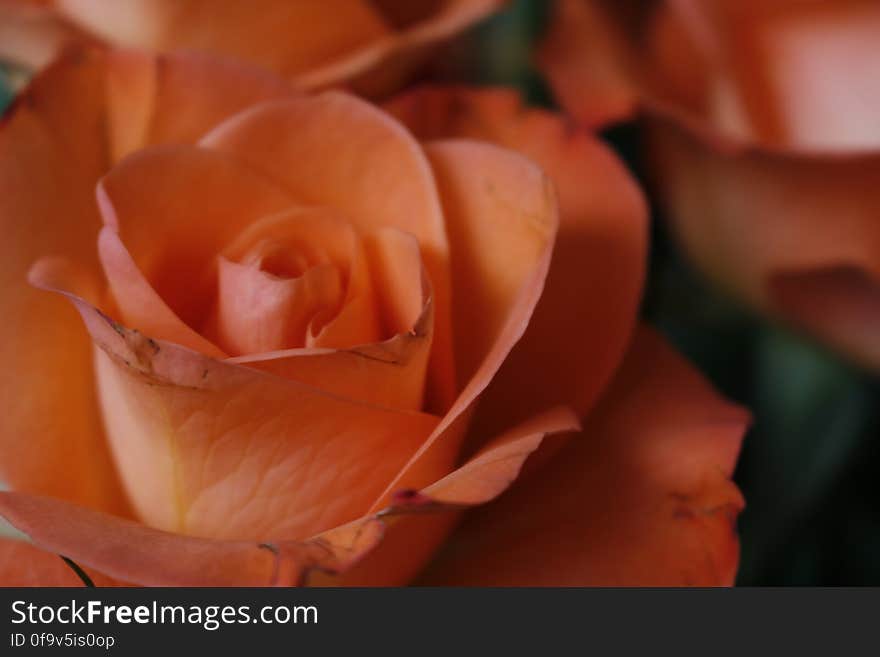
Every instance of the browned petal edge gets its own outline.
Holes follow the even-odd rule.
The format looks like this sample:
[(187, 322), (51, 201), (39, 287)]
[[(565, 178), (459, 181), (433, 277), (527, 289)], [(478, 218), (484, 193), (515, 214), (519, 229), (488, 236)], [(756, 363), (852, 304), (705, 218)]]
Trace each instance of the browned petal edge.
[(380, 545), (388, 522), (412, 513), (452, 512), (493, 500), (516, 479), (522, 465), (547, 434), (571, 430), (579, 425), (576, 416), (565, 408), (556, 408), (533, 419), (518, 430), (497, 439), (472, 460), (422, 491), (397, 491), (390, 507), (302, 541), (260, 542), (215, 540), (169, 533), (52, 498), (9, 492), (0, 492), (0, 513), (14, 526), (30, 536), (36, 546), (50, 552), (56, 552), (113, 579), (141, 586), (308, 586), (311, 574), (341, 575)]

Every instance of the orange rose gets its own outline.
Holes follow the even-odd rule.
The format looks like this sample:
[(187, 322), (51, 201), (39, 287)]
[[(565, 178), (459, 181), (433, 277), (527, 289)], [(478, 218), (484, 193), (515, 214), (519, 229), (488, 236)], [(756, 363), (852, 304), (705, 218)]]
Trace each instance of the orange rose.
[(639, 12), (625, 10), (621, 3), (584, 0), (562, 0), (542, 54), (543, 65), (563, 104), (577, 117), (594, 125), (628, 117), (639, 105), (649, 117), (649, 141), (654, 173), (674, 230), (697, 265), (722, 284), (759, 309), (805, 329), (868, 367), (880, 368), (880, 350), (875, 336), (880, 327), (880, 234), (877, 230), (878, 186), (880, 182), (880, 88), (876, 77), (880, 7), (870, 0), (784, 0), (773, 2), (730, 0), (687, 0), (650, 3)]
[(43, 67), (63, 45), (76, 41), (140, 48), (161, 52), (192, 50), (232, 57), (268, 68), (308, 88), (345, 84), (365, 92), (379, 93), (395, 87), (418, 65), (430, 47), (486, 17), (501, 6), (505, 0), (351, 0), (247, 0), (28, 0), (0, 0), (0, 56), (33, 67)]
[[(199, 58), (93, 51), (65, 57), (36, 79), (0, 128), (0, 215), (7, 238), (2, 271), (3, 304), (1, 473), (14, 492), (0, 493), (0, 512), (45, 551), (7, 539), (0, 565), (6, 582), (47, 584), (72, 581), (52, 552), (66, 554), (102, 580), (146, 585), (401, 584), (420, 573), (432, 583), (563, 584), (729, 584), (735, 573), (738, 551), (734, 522), (743, 500), (730, 479), (746, 418), (741, 410), (724, 402), (650, 329), (634, 330), (645, 259), (645, 207), (639, 190), (613, 155), (586, 132), (571, 130), (550, 113), (525, 110), (509, 91), (428, 90), (394, 100), (386, 111), (343, 93), (299, 96), (280, 81), (244, 68)], [(531, 160), (485, 140), (520, 150), (543, 164), (559, 192)], [(526, 472), (511, 492), (481, 510), (516, 480), (527, 460)], [(424, 567), (447, 539), (458, 545)]]

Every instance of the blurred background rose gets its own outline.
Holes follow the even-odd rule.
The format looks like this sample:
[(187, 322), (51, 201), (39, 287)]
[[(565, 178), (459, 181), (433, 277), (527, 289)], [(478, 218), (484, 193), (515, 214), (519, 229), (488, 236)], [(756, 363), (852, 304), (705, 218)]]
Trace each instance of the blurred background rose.
[[(729, 396), (752, 408), (756, 419), (747, 439), (736, 477), (749, 503), (740, 520), (743, 553), (738, 583), (742, 585), (852, 585), (880, 583), (880, 564), (875, 556), (880, 548), (880, 442), (880, 386), (874, 375), (816, 340), (758, 313), (696, 270), (673, 237), (654, 193), (651, 270), (641, 314), (656, 325)], [(520, 0), (469, 37), (467, 48), (458, 47), (439, 75), (486, 84), (510, 84), (522, 89), (533, 104), (555, 106), (560, 103), (530, 58), (530, 52), (540, 44), (548, 28), (553, 3), (540, 0)], [(642, 147), (646, 131), (644, 124), (626, 122), (609, 126), (603, 133), (648, 187), (653, 181)]]
[[(651, 272), (641, 315), (656, 325), (726, 394), (752, 408), (755, 418), (736, 477), (750, 504), (740, 519), (743, 549), (739, 583), (780, 585), (801, 584), (880, 584), (880, 563), (875, 556), (880, 546), (880, 451), (876, 438), (880, 424), (880, 389), (876, 377), (814, 341), (763, 317), (698, 274), (671, 238), (658, 202), (654, 208)], [(552, 3), (545, 0), (514, 0), (505, 11), (458, 41), (429, 76), (485, 84), (507, 84), (520, 88), (533, 104), (555, 106), (558, 102), (531, 62), (530, 53), (546, 32)], [(622, 123), (603, 133), (647, 185), (654, 181), (641, 150), (646, 131), (643, 124)], [(787, 148), (806, 150), (837, 144), (852, 148), (852, 134), (842, 134), (850, 127), (866, 127), (853, 107), (831, 105), (840, 111), (835, 124), (826, 123), (825, 144), (805, 143), (802, 137), (822, 137), (814, 131), (786, 137)], [(875, 54), (852, 47), (845, 49), (849, 57), (846, 74), (879, 70)], [(780, 149), (780, 133), (745, 133), (741, 121), (727, 135), (736, 139), (748, 138), (769, 150)], [(633, 109), (624, 93), (605, 106), (594, 105), (598, 123)], [(4, 102), (8, 102), (22, 76), (20, 67), (6, 65)], [(820, 192), (827, 181), (819, 174), (810, 183)], [(619, 3), (636, 9), (656, 4), (647, 1)], [(868, 171), (857, 162), (849, 166), (854, 173)], [(611, 80), (606, 69), (599, 82)]]

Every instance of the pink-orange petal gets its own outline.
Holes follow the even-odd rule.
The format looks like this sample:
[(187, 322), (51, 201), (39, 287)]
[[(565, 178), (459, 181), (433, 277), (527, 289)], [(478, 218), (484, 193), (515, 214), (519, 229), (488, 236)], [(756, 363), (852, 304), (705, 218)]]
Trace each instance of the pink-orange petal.
[(392, 227), (414, 235), (421, 248), (423, 261), (435, 293), (435, 326), (430, 385), (435, 402), (433, 410), (448, 408), (455, 393), (454, 366), (452, 357), (449, 249), (441, 207), (429, 164), (416, 141), (392, 118), (365, 102), (339, 92), (329, 92), (314, 97), (264, 104), (230, 119), (202, 140), (201, 146), (231, 154), (279, 183), (304, 205), (328, 207), (338, 212), (364, 234), (380, 227)]
[[(547, 282), (541, 299), (523, 339), (517, 344), (481, 401), (476, 422), (482, 433), (490, 434), (555, 403), (566, 403), (582, 415), (595, 399), (622, 358), (635, 324), (645, 270), (647, 243), (647, 207), (639, 187), (611, 151), (587, 131), (567, 124), (562, 117), (543, 110), (525, 108), (515, 90), (459, 87), (426, 87), (396, 97), (385, 106), (422, 140), (457, 137), (488, 140), (524, 154), (540, 165), (555, 184), (560, 208), (560, 225)], [(564, 347), (547, 348), (567, 339), (572, 338)]]
[(638, 63), (630, 61), (631, 52), (627, 37), (599, 1), (593, 0), (560, 0), (555, 3), (550, 25), (543, 39), (538, 58), (539, 64), (564, 108), (578, 120), (591, 127), (598, 127), (630, 118), (637, 112), (641, 91), (632, 67)]
[(115, 579), (143, 586), (288, 586), (302, 584), (313, 570), (344, 571), (382, 538), (382, 524), (375, 521), (340, 527), (308, 540), (299, 542), (283, 541), (260, 543), (238, 540), (214, 540), (191, 537), (150, 528), (140, 524), (48, 497), (2, 492), (0, 496), (0, 513), (16, 527), (31, 537), (35, 544), (45, 550), (64, 554), (82, 566), (97, 570)]
[(151, 286), (137, 266), (122, 242), (114, 227), (106, 226), (99, 233), (98, 250), (108, 284), (108, 290), (123, 321), (150, 335), (154, 335), (211, 356), (225, 357), (221, 349), (181, 321)]
[(654, 333), (646, 329), (638, 333), (626, 361), (598, 407), (585, 419), (583, 431), (566, 445), (554, 460), (491, 504), (472, 512), (421, 582), (448, 585), (731, 585), (739, 562), (735, 519), (743, 504), (742, 496), (730, 480), (748, 414), (718, 397), (698, 375)]
[(112, 161), (117, 162), (130, 153), (149, 145), (192, 144), (223, 120), (256, 103), (267, 100), (295, 96), (298, 92), (286, 81), (260, 68), (234, 60), (186, 52), (156, 55), (134, 50), (112, 50), (107, 53), (107, 76), (104, 96), (106, 100), (108, 141)]
[[(42, 550), (23, 540), (3, 538), (0, 541), (0, 587), (83, 587), (85, 583), (70, 566), (65, 563), (58, 554)], [(87, 574), (96, 586), (112, 585), (107, 578), (98, 573), (87, 570)]]
[(387, 320), (386, 328), (394, 337), (376, 343), (355, 345), (342, 349), (295, 349), (238, 357), (230, 360), (306, 384), (337, 395), (375, 405), (402, 410), (420, 411), (424, 405), (429, 356), (433, 339), (434, 304), (430, 284), (423, 272), (417, 244), (412, 237), (394, 229), (385, 228), (367, 237), (367, 249), (372, 263), (375, 291)]
[(421, 490), (397, 490), (389, 506), (378, 514), (388, 525), (382, 544), (342, 577), (320, 582), (360, 586), (379, 586), (404, 585), (414, 577), (446, 537), (458, 519), (458, 511), (469, 506), (483, 504), (495, 498), (516, 480), (524, 463), (548, 435), (576, 430), (579, 425), (577, 418), (570, 410), (560, 407), (540, 414), (487, 442), (485, 448), (454, 471)]
[(460, 451), (462, 438), (477, 399), (484, 392), (515, 345), (524, 334), (543, 289), (549, 268), (558, 222), (557, 206), (551, 183), (533, 163), (514, 152), (484, 143), (452, 140), (432, 143), (426, 149), (437, 178), (451, 242), (455, 245), (452, 262), (457, 367), (468, 378), (454, 404), (431, 435), (373, 506), (374, 510), (385, 506), (393, 489), (419, 488), (431, 482), (430, 473), (451, 466)]
[[(651, 154), (659, 191), (675, 234), (692, 260), (715, 280), (757, 308), (780, 317), (815, 334), (852, 357), (874, 368), (880, 367), (880, 355), (872, 335), (878, 328), (876, 312), (871, 311), (880, 275), (880, 232), (876, 221), (877, 203), (872, 201), (880, 176), (880, 156), (804, 156), (751, 149), (722, 153), (695, 136), (670, 123), (661, 122), (651, 132)], [(856, 274), (842, 276), (832, 273), (843, 270)]]
[(76, 51), (58, 60), (25, 89), (0, 123), (0, 224), (4, 236), (0, 269), (0, 306), (6, 316), (0, 338), (0, 355), (6, 373), (0, 383), (0, 480), (19, 490), (55, 495), (98, 507), (122, 512), (124, 505), (103, 437), (94, 394), (89, 340), (68, 305), (29, 286), (25, 277), (34, 260), (46, 254), (69, 254), (87, 264), (95, 278), (99, 273), (94, 242), (100, 223), (93, 195), (94, 185), (105, 165), (102, 96), (104, 68), (101, 54), (93, 51)]
[(32, 70), (42, 69), (62, 50), (64, 46), (74, 40), (89, 40), (85, 36), (59, 18), (51, 9), (23, 0), (0, 0), (0, 58)]
[(342, 85), (368, 97), (382, 97), (400, 87), (425, 61), (440, 42), (451, 38), (501, 8), (506, 0), (446, 0), (439, 2), (432, 0), (402, 3), (395, 0), (372, 0), (372, 4), (379, 10), (385, 22), (397, 29), (383, 39), (379, 39), (348, 56), (309, 71), (304, 71), (296, 77), (297, 84), (312, 89), (333, 87)]
[(366, 0), (335, 0), (331, 3), (315, 2), (291, 2), (287, 0), (252, 0), (245, 4), (237, 0), (55, 0), (62, 13), (77, 25), (116, 45), (166, 52), (180, 49), (201, 51), (246, 61), (286, 76), (294, 76), (355, 52), (387, 36), (390, 32), (379, 13)]
[[(296, 204), (283, 190), (228, 156), (193, 146), (180, 145), (156, 147), (142, 150), (115, 166), (100, 182), (98, 195), (105, 224), (118, 232), (120, 240), (131, 257), (133, 267), (143, 276), (139, 285), (133, 276), (127, 277), (128, 285), (115, 291), (118, 303), (125, 304), (128, 298), (140, 298), (148, 293), (136, 293), (132, 288), (148, 283), (158, 296), (183, 323), (195, 329), (200, 328), (210, 309), (217, 254), (237, 237), (241, 231), (262, 217), (285, 211)], [(153, 310), (132, 304), (130, 308), (122, 307), (124, 320), (131, 318), (133, 328), (143, 328), (134, 322), (136, 315), (151, 315)], [(149, 326), (156, 338), (179, 340), (180, 329), (169, 326), (166, 333)]]
[(77, 307), (97, 347), (95, 358), (99, 394), (107, 433), (123, 483), (138, 517), (149, 525), (178, 533), (214, 538), (303, 539), (362, 516), (370, 504), (433, 430), (439, 420), (427, 414), (388, 410), (330, 395), (317, 389), (227, 362), (219, 361), (171, 343), (156, 340), (115, 322), (67, 287), (64, 272), (46, 262), (40, 276), (44, 287), (61, 292)]

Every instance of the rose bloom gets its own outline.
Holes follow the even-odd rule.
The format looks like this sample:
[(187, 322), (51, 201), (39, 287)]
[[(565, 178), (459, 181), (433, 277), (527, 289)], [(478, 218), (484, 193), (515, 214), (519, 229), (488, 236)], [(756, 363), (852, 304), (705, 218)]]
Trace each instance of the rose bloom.
[(561, 0), (541, 55), (542, 64), (562, 103), (575, 117), (595, 127), (629, 117), (640, 109), (647, 118), (647, 134), (653, 174), (676, 236), (697, 265), (729, 290), (762, 311), (802, 328), (870, 368), (880, 368), (880, 287), (880, 234), (877, 220), (880, 177), (880, 45), (880, 5), (871, 0), (659, 0), (641, 5), (599, 0)]
[(0, 56), (29, 68), (41, 68), (68, 43), (82, 42), (139, 48), (162, 52), (194, 50), (235, 58), (266, 67), (306, 88), (345, 85), (362, 92), (383, 93), (401, 84), (437, 43), (454, 35), (500, 8), (505, 0), (246, 0), (0, 0)]
[(652, 330), (635, 326), (646, 255), (646, 208), (639, 189), (613, 154), (596, 139), (547, 112), (524, 109), (513, 91), (428, 88), (392, 100), (384, 110), (340, 91), (301, 96), (284, 81), (244, 66), (194, 56), (87, 50), (64, 56), (29, 85), (0, 128), (0, 216), (4, 231), (0, 472), (13, 492), (0, 493), (0, 513), (33, 540), (0, 542), (0, 575), (6, 584), (73, 584), (77, 578), (56, 555), (73, 558), (100, 584), (181, 585), (401, 584), (415, 581), (432, 584), (731, 584), (739, 561), (735, 521), (744, 501), (730, 478), (748, 416), (723, 400)]

